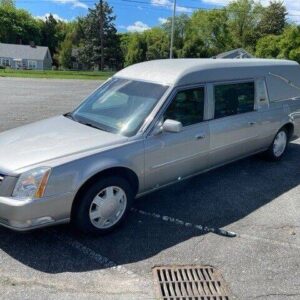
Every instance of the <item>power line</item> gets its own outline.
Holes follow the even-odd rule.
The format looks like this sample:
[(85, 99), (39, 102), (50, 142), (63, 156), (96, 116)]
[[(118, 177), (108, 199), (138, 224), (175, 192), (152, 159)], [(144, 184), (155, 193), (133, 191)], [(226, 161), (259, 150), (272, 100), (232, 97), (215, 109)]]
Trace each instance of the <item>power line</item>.
[[(131, 3), (141, 4), (141, 7), (149, 9), (150, 6), (154, 11), (154, 9), (159, 10), (169, 11), (173, 9), (173, 2), (168, 5), (160, 3), (153, 3), (148, 1), (136, 0), (118, 0), (121, 2), (114, 2), (118, 5), (122, 5), (121, 1), (122, 2), (128, 3), (124, 7), (130, 6), (128, 7), (137, 7), (133, 5), (131, 6), (127, 5)], [(235, 10), (229, 9), (225, 7), (220, 8), (216, 7), (212, 8), (208, 8), (196, 6), (189, 6), (183, 5), (185, 6), (180, 6), (180, 7), (192, 10), (202, 10), (206, 11), (217, 10), (226, 10), (230, 12), (234, 12), (239, 13), (248, 12), (245, 10)], [(39, 2), (41, 5), (41, 2), (52, 2), (52, 0), (18, 0), (17, 3), (35, 3)], [(80, 0), (80, 2), (88, 4), (96, 4), (96, 1), (92, 0)], [(287, 13), (288, 18), (289, 17), (300, 17), (300, 12), (299, 14), (291, 13)], [(181, 13), (190, 13), (193, 11), (184, 11)], [(108, 1), (109, 3), (114, 1)]]

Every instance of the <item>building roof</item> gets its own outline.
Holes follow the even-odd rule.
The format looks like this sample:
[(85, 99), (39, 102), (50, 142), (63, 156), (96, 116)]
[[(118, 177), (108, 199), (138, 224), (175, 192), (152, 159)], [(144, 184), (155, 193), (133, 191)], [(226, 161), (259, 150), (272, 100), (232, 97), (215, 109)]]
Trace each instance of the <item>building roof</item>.
[[(211, 80), (215, 78), (227, 77), (225, 70), (232, 73), (235, 78), (239, 78), (238, 71), (243, 72), (249, 71), (249, 67), (253, 67), (253, 69), (262, 69), (258, 67), (289, 66), (299, 66), (297, 62), (285, 60), (269, 59), (199, 59), (166, 59), (164, 60), (155, 60), (136, 64), (128, 67), (115, 74), (115, 77), (127, 78), (132, 79), (159, 83), (168, 85), (192, 83), (191, 81)], [(205, 78), (201, 79), (200, 77), (201, 73)], [(193, 80), (190, 76), (194, 76)]]
[(44, 60), (48, 51), (49, 51), (48, 47), (39, 46), (35, 46), (33, 47), (29, 45), (10, 44), (0, 43), (0, 57), (10, 58), (17, 59), (25, 59), (40, 60)]
[(216, 56), (216, 58), (240, 58), (238, 59), (245, 58), (254, 58), (254, 56), (252, 55), (244, 49), (243, 48), (240, 48), (232, 50), (222, 53), (221, 53)]

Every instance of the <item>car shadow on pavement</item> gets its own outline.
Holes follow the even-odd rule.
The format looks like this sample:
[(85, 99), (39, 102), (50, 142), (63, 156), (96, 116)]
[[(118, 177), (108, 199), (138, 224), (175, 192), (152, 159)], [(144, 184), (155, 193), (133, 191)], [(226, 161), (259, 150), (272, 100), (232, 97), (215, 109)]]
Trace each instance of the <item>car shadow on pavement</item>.
[[(245, 217), (276, 198), (292, 189), (300, 183), (300, 171), (299, 167), (300, 151), (300, 145), (293, 143), (282, 161), (275, 163), (267, 162), (256, 157), (252, 157), (228, 165), (181, 183), (156, 192), (137, 200), (134, 207), (139, 210), (179, 219), (194, 224), (217, 228), (222, 228)], [(119, 265), (127, 264), (141, 261), (154, 256), (160, 252), (204, 233), (192, 227), (179, 226), (171, 222), (165, 222), (159, 218), (155, 218), (135, 212), (130, 212), (128, 219), (122, 227), (108, 235), (99, 237), (83, 235), (74, 231), (69, 225), (59, 226), (52, 229), (44, 229), (22, 234), (2, 228), (0, 230), (0, 249), (23, 264), (40, 271), (48, 273), (75, 272), (103, 269), (107, 267), (100, 264), (89, 255), (85, 255), (79, 248), (83, 246), (95, 253), (98, 253)], [(68, 241), (74, 241), (75, 247), (71, 247)]]

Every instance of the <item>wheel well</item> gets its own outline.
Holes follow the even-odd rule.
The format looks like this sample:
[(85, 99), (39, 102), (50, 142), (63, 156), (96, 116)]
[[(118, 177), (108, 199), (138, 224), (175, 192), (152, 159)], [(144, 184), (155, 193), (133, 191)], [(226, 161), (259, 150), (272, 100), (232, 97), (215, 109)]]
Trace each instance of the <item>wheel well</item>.
[(294, 129), (294, 125), (292, 123), (288, 123), (286, 124), (281, 128), (285, 128), (286, 129), (288, 134), (288, 138), (289, 140), (293, 137)]
[(79, 201), (84, 193), (88, 187), (98, 180), (105, 176), (118, 176), (128, 180), (128, 181), (133, 189), (134, 195), (136, 195), (138, 191), (139, 187), (139, 182), (138, 177), (135, 172), (134, 172), (128, 168), (124, 167), (115, 167), (105, 170), (104, 170), (96, 174), (87, 180), (80, 188), (77, 192), (73, 202), (71, 214), (71, 220), (73, 215), (74, 209), (79, 202)]

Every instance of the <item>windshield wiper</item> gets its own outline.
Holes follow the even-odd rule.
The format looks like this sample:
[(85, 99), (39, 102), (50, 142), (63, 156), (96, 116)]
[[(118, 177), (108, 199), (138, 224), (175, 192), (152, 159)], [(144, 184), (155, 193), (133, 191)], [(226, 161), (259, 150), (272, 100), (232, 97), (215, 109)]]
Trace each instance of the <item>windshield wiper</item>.
[(104, 131), (109, 132), (109, 130), (99, 126), (93, 124), (89, 122), (87, 122), (81, 121), (75, 118), (71, 112), (64, 114), (64, 116), (74, 121), (87, 126), (100, 130)]
[(64, 116), (72, 120), (76, 121), (74, 117), (73, 118), (73, 114), (71, 112), (67, 112), (69, 113), (64, 114)]
[(94, 128), (101, 130), (103, 130), (97, 126), (90, 123), (80, 122), (81, 124)]
[(91, 123), (79, 121), (79, 123), (80, 123), (87, 126), (97, 129), (103, 131), (109, 132), (108, 130), (101, 127), (93, 124)]

